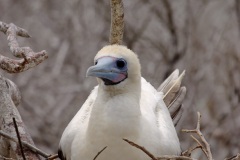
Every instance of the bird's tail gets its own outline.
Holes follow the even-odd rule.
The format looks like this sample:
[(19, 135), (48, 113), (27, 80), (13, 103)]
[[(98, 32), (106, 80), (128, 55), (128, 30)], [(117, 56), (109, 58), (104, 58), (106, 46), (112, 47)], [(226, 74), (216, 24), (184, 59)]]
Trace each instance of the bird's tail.
[(179, 71), (180, 70), (176, 69), (159, 87), (156, 91), (163, 92), (163, 100), (168, 108), (171, 116), (173, 120), (174, 125), (176, 126), (180, 119), (182, 115), (184, 109), (182, 104), (186, 94), (186, 87), (181, 85), (182, 80), (185, 74), (185, 71), (183, 71), (179, 76)]

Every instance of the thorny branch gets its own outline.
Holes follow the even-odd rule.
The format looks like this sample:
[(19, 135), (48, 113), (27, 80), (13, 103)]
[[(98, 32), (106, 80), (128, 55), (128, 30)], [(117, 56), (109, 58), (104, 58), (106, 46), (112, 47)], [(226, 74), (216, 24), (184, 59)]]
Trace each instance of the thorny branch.
[(22, 29), (23, 28), (18, 27), (12, 23), (8, 24), (5, 23), (0, 21), (0, 31), (7, 35), (8, 44), (11, 52), (12, 52), (14, 56), (22, 59), (16, 60), (0, 55), (0, 67), (10, 73), (17, 73), (22, 72), (34, 67), (42, 62), (46, 59), (48, 58), (46, 51), (44, 50), (40, 52), (35, 52), (29, 47), (19, 47), (19, 45), (17, 41), (17, 36), (28, 38), (30, 37), (26, 30)]

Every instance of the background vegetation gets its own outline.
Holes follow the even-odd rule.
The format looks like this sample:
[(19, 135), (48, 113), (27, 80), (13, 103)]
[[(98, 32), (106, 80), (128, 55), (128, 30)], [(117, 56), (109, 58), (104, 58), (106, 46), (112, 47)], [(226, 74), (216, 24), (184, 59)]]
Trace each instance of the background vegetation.
[[(188, 90), (187, 97), (184, 104), (185, 112), (178, 128), (183, 150), (189, 147), (192, 143), (188, 135), (179, 131), (183, 128), (195, 128), (196, 122), (196, 111), (200, 111), (202, 115), (202, 131), (211, 146), (214, 159), (221, 159), (238, 154), (240, 146), (240, 48), (240, 12), (240, 0), (200, 0), (196, 1), (186, 0), (177, 1), (163, 0), (123, 0), (125, 7), (125, 30), (124, 41), (126, 45), (139, 55), (142, 66), (142, 75), (156, 87), (164, 80), (168, 74), (176, 68), (187, 71), (184, 82)], [(71, 119), (79, 109), (96, 83), (94, 79), (85, 77), (86, 70), (93, 63), (93, 59), (98, 50), (108, 43), (108, 39), (110, 27), (110, 11), (109, 0), (90, 0), (86, 1), (80, 0), (34, 0), (30, 1), (26, 0), (19, 1), (13, 0), (0, 0), (0, 20), (7, 23), (11, 22), (27, 30), (33, 38), (29, 39), (19, 38), (20, 45), (29, 46), (36, 51), (46, 49), (50, 58), (34, 69), (18, 74), (8, 74), (0, 70), (1, 74), (13, 80), (18, 86), (22, 94), (22, 103), (18, 108), (26, 125), (36, 144), (39, 148), (53, 153), (57, 151), (59, 140), (64, 129)], [(6, 38), (1, 32), (0, 41), (0, 53), (10, 56)]]

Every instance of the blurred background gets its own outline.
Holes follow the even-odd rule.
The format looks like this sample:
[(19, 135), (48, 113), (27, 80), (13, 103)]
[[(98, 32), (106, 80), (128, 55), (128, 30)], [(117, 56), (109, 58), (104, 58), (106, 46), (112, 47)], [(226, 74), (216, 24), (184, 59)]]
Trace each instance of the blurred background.
[[(123, 0), (125, 7), (125, 28), (124, 41), (127, 46), (139, 55), (142, 66), (142, 75), (156, 87), (175, 69), (186, 70), (186, 75), (183, 82), (188, 91), (184, 104), (185, 112), (180, 123), (177, 128), (183, 151), (194, 144), (189, 135), (180, 131), (182, 129), (192, 129), (196, 127), (197, 117), (197, 110), (202, 113), (202, 131), (211, 146), (214, 159), (222, 159), (237, 154), (240, 150), (240, 26), (240, 0), (234, 0), (180, 0), (176, 1), (164, 0)], [(0, 0), (0, 20), (7, 23), (13, 23), (27, 30), (32, 37), (28, 39), (18, 38), (20, 46), (30, 46), (34, 51), (47, 50), (49, 58), (38, 66), (23, 73), (17, 74), (8, 74), (1, 70), (2, 74), (17, 84), (22, 94), (22, 103), (18, 108), (27, 127), (37, 146), (48, 153), (56, 153), (61, 135), (66, 126), (81, 106), (93, 88), (97, 84), (95, 78), (86, 78), (85, 74), (88, 67), (93, 64), (93, 59), (98, 50), (108, 44), (108, 40), (110, 28), (110, 9), (109, 0), (23, 0), (19, 1), (13, 0)], [(0, 53), (12, 57), (9, 51), (5, 34), (0, 33)]]

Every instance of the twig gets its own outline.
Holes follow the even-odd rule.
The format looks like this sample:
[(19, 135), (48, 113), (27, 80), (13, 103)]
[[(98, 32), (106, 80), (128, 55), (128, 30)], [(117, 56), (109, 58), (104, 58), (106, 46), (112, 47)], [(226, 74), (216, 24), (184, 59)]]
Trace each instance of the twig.
[(206, 149), (204, 148), (206, 147), (203, 147), (202, 143), (195, 137), (192, 135), (191, 134), (191, 138), (195, 140), (197, 142), (201, 149), (208, 158), (208, 153)]
[(157, 158), (157, 160), (195, 160), (197, 159), (189, 158), (191, 157), (181, 156), (167, 155), (166, 156), (162, 156)]
[(59, 157), (58, 154), (53, 154), (55, 155), (52, 155), (45, 159), (48, 160), (53, 160)]
[(19, 45), (17, 41), (17, 36), (20, 36), (28, 38), (30, 37), (26, 30), (23, 29), (11, 23), (9, 24), (4, 23), (0, 21), (0, 31), (6, 34), (7, 36), (8, 43), (10, 50), (16, 58), (21, 58), (20, 60), (16, 60), (0, 55), (0, 67), (10, 73), (19, 73), (34, 67), (42, 62), (46, 59), (48, 58), (46, 51), (44, 50), (40, 52), (35, 52), (29, 47), (19, 47)]
[(141, 150), (146, 154), (153, 160), (157, 160), (157, 158), (146, 149), (144, 147), (140, 146), (137, 144), (127, 139), (122, 139), (131, 145)]
[(189, 157), (183, 156), (167, 155), (159, 157), (156, 158), (153, 154), (152, 154), (145, 148), (144, 147), (137, 144), (127, 139), (122, 139), (131, 145), (141, 150), (146, 154), (153, 160), (195, 160)]
[[(202, 143), (195, 138), (196, 137), (191, 136), (201, 147), (202, 151), (204, 152), (208, 159), (209, 160), (213, 160), (211, 151), (210, 146), (201, 132), (200, 129), (201, 114), (198, 112), (197, 111), (198, 116), (198, 120), (196, 129), (192, 130), (188, 130), (186, 129), (182, 130), (183, 132), (190, 133), (196, 133), (200, 138), (202, 142)], [(204, 145), (201, 144), (203, 143)]]
[(226, 160), (240, 160), (240, 153), (238, 153), (238, 154), (229, 158), (223, 159)]
[(0, 159), (3, 160), (1, 159), (6, 160), (14, 160), (16, 159), (10, 158), (5, 157), (1, 155), (0, 154)]
[[(51, 155), (44, 152), (32, 145), (26, 142), (21, 140), (23, 146), (28, 148), (32, 151), (40, 155), (45, 158), (47, 158), (51, 156)], [(18, 141), (18, 139), (8, 135), (9, 134), (7, 134), (0, 130), (0, 135), (8, 139), (17, 143)]]
[[(31, 37), (27, 32), (25, 29), (18, 27), (17, 28), (17, 32), (16, 33), (17, 35), (22, 37), (29, 38)], [(9, 25), (5, 23), (0, 21), (0, 31), (6, 34), (7, 31), (9, 27)]]
[(182, 153), (181, 155), (188, 157), (190, 157), (193, 151), (199, 148), (201, 148), (201, 146), (197, 145), (197, 146), (190, 148), (183, 152)]
[(123, 39), (124, 25), (124, 13), (123, 4), (122, 0), (110, 0), (111, 10), (111, 24), (110, 35), (110, 39), (109, 37), (110, 44), (122, 44)]
[(99, 155), (108, 147), (106, 146), (101, 150), (100, 150), (94, 158), (93, 160), (96, 160)]
[(21, 139), (18, 129), (16, 121), (14, 117), (13, 116), (13, 121), (16, 132), (19, 144), (22, 156), (24, 160), (26, 160), (26, 158), (24, 154), (23, 147), (22, 146)]
[(235, 7), (236, 11), (236, 15), (238, 24), (239, 36), (240, 34), (240, 1), (239, 0), (235, 0), (235, 5), (236, 9)]

